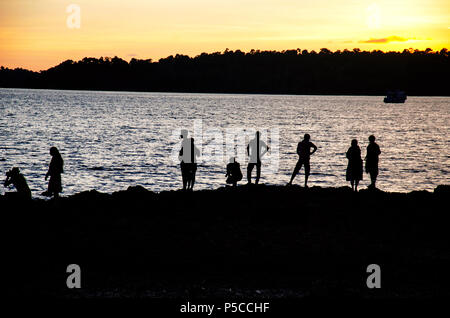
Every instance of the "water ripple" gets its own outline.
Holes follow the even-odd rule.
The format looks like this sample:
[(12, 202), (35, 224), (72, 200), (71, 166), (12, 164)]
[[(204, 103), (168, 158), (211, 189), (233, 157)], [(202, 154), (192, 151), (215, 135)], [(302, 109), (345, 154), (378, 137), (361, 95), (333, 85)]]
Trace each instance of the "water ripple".
[[(381, 97), (353, 96), (293, 96), (144, 93), (0, 89), (0, 174), (18, 165), (27, 178), (34, 195), (41, 193), (47, 185), (44, 179), (50, 158), (48, 152), (50, 146), (58, 146), (65, 160), (64, 195), (91, 189), (107, 192), (122, 190), (131, 185), (140, 184), (154, 191), (179, 189), (181, 182), (179, 165), (169, 159), (173, 147), (178, 150), (179, 139), (173, 139), (172, 131), (183, 127), (193, 130), (193, 119), (202, 119), (209, 148), (221, 144), (213, 140), (213, 130), (239, 127), (249, 129), (280, 128), (280, 158), (278, 172), (272, 173), (263, 165), (261, 182), (273, 184), (286, 184), (297, 161), (296, 146), (305, 132), (320, 149), (311, 158), (311, 185), (332, 186), (348, 185), (345, 179), (346, 160), (345, 153), (352, 138), (358, 138), (364, 156), (369, 134), (376, 135), (381, 148), (379, 187), (388, 191), (431, 190), (439, 184), (449, 184), (450, 157), (449, 148), (450, 97), (410, 97), (405, 105), (388, 105), (383, 103)], [(203, 162), (198, 169), (196, 189), (210, 189), (223, 186), (227, 157), (223, 162)], [(303, 169), (295, 181), (301, 184), (303, 180)], [(367, 185), (369, 179), (365, 173), (361, 186)], [(240, 161), (245, 176), (246, 161)], [(1, 186), (0, 194), (6, 190)]]

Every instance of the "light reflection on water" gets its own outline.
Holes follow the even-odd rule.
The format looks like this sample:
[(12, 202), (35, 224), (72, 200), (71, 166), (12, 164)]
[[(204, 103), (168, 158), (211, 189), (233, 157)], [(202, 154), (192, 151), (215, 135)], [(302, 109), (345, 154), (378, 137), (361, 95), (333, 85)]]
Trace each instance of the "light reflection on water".
[[(139, 184), (153, 191), (179, 189), (181, 182), (179, 167), (169, 158), (174, 146), (178, 149), (178, 141), (171, 138), (173, 129), (188, 126), (191, 130), (194, 119), (202, 119), (204, 128), (280, 128), (279, 171), (271, 174), (263, 165), (261, 183), (286, 185), (297, 159), (296, 146), (304, 133), (310, 133), (319, 150), (311, 159), (312, 173), (309, 186), (345, 186), (346, 151), (352, 138), (358, 138), (364, 156), (368, 136), (374, 133), (381, 148), (379, 188), (389, 191), (433, 190), (438, 184), (449, 184), (448, 172), (450, 164), (449, 141), (450, 97), (409, 97), (405, 104), (384, 104), (381, 97), (355, 96), (313, 96), (143, 93), (119, 92), (97, 92), (0, 89), (0, 172), (3, 178), (5, 170), (18, 165), (26, 176), (35, 197), (47, 188), (44, 178), (50, 158), (48, 154), (49, 147), (54, 145), (59, 148), (65, 161), (65, 172), (63, 176), (64, 195), (91, 189), (109, 193)], [(216, 188), (224, 185), (225, 162), (221, 164), (201, 164), (198, 169), (196, 189)], [(303, 184), (302, 171), (294, 182)], [(363, 187), (369, 184), (368, 176), (364, 175)], [(245, 174), (246, 164), (240, 161)], [(1, 187), (0, 194), (6, 190)]]

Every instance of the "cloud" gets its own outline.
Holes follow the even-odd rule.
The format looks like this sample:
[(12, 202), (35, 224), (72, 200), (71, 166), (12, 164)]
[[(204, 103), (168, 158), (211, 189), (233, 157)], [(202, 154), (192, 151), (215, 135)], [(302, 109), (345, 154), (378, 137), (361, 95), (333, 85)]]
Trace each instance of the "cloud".
[(399, 42), (405, 42), (409, 40), (405, 38), (397, 36), (388, 36), (390, 37), (375, 39), (371, 38), (371, 39), (363, 41), (358, 41), (361, 43), (380, 43)]
[(137, 57), (138, 55), (139, 54), (132, 53), (131, 54), (127, 54), (128, 57)]

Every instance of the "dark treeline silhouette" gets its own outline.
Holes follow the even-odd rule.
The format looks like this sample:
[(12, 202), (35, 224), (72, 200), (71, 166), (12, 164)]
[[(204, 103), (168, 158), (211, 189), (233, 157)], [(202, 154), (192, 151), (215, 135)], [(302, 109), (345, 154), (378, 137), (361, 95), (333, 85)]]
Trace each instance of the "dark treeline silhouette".
[(324, 48), (317, 52), (297, 49), (278, 52), (253, 50), (247, 53), (238, 50), (210, 53), (203, 53), (193, 58), (183, 55), (169, 56), (158, 61), (133, 59), (129, 62), (117, 57), (111, 58), (84, 58), (77, 62), (69, 60), (47, 70), (39, 72), (34, 72), (21, 69), (0, 68), (0, 87), (99, 90), (113, 90), (179, 92), (251, 93), (286, 94), (354, 94), (383, 95), (390, 89), (403, 89), (410, 95), (434, 95), (449, 96), (447, 77), (450, 72), (448, 49), (436, 52), (429, 49), (422, 51), (409, 49), (402, 52), (362, 51), (358, 49), (333, 52)]

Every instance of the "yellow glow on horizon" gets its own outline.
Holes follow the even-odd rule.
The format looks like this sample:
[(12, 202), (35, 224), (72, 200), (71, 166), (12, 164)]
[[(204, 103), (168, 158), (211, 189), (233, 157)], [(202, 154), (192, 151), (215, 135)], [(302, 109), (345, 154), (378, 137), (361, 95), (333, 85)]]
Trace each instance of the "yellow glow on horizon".
[[(431, 48), (435, 50), (450, 46), (450, 3), (446, 0), (289, 0), (191, 0), (42, 0), (0, 0), (0, 65), (10, 67), (22, 67), (35, 70), (45, 69), (68, 59), (77, 60), (86, 56), (118, 56), (128, 60), (133, 57), (158, 59), (176, 53), (194, 56), (202, 52), (222, 51), (226, 48), (247, 51), (254, 49), (268, 50), (301, 49), (316, 50), (325, 47), (331, 50), (359, 48), (363, 50), (401, 50), (412, 47), (416, 49)], [(81, 7), (81, 29), (69, 29), (66, 24), (67, 16), (66, 7), (73, 2)], [(379, 8), (378, 26), (373, 28), (368, 25), (368, 8), (374, 4)]]

